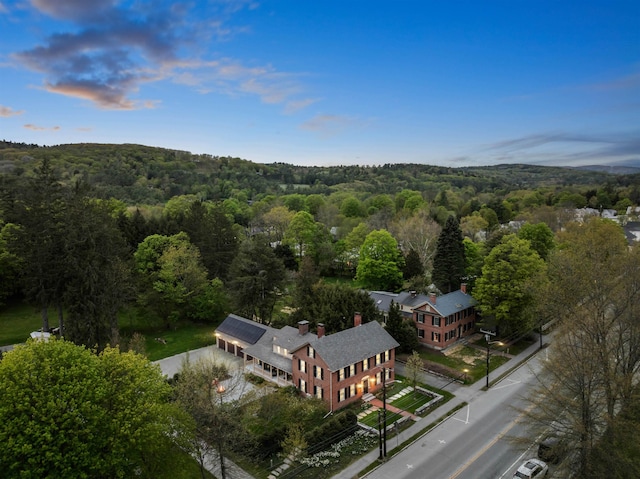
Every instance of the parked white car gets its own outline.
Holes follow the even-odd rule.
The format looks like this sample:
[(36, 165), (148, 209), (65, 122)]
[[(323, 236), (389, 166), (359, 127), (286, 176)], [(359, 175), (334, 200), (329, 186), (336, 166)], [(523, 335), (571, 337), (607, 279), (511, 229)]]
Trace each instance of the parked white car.
[(548, 467), (546, 463), (540, 460), (536, 459), (529, 459), (522, 464), (518, 469), (512, 478), (517, 479), (536, 479), (541, 478), (546, 476), (548, 472)]

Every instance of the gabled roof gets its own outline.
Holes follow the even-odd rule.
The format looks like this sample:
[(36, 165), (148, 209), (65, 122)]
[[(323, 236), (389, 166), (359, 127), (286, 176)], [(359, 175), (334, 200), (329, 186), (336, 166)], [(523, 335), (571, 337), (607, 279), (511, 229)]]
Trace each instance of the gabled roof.
[(267, 328), (253, 321), (237, 316), (230, 313), (215, 331), (232, 336), (243, 342), (250, 344), (255, 344), (264, 334), (267, 330)]
[(477, 301), (471, 296), (459, 290), (437, 297), (434, 305), (429, 299), (428, 299), (420, 304), (415, 306), (416, 308), (427, 304), (438, 312), (441, 316), (446, 317), (476, 305)]
[[(284, 371), (291, 373), (292, 369), (290, 355), (293, 350), (298, 349), (318, 337), (314, 333), (308, 333), (301, 335), (298, 329), (290, 326), (277, 329), (230, 313), (216, 331), (240, 340), (247, 345), (243, 350), (245, 354), (259, 359)], [(274, 344), (286, 350), (289, 356), (274, 352)]]
[(327, 364), (330, 371), (335, 371), (383, 352), (398, 347), (399, 343), (390, 335), (385, 330), (376, 320), (349, 329), (313, 340), (309, 343)]
[(442, 316), (446, 317), (477, 304), (473, 297), (459, 290), (453, 292), (438, 296), (436, 298), (435, 304), (430, 301), (430, 296), (423, 294), (417, 294), (410, 292), (393, 293), (381, 291), (375, 291), (369, 292), (369, 296), (374, 300), (378, 309), (388, 313), (391, 301), (398, 303), (406, 307), (414, 309), (421, 307), (427, 304), (438, 312)]
[(398, 294), (382, 291), (370, 291), (369, 294), (370, 297), (374, 302), (378, 310), (388, 312), (392, 301), (398, 303)]
[(402, 292), (398, 294), (397, 302), (403, 305), (413, 308), (423, 304), (428, 301), (428, 296), (423, 294), (419, 294), (411, 292)]

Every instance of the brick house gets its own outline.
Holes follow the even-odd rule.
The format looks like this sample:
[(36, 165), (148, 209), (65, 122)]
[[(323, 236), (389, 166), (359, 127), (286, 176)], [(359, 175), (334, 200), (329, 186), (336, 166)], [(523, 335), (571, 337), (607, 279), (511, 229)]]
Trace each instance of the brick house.
[(462, 283), (460, 290), (439, 296), (434, 293), (424, 295), (413, 292), (403, 293), (371, 292), (370, 296), (381, 311), (388, 313), (391, 301), (398, 303), (404, 317), (412, 319), (416, 327), (419, 340), (421, 344), (438, 350), (446, 348), (462, 338), (474, 333), (477, 314), (475, 307), (477, 303), (471, 296), (467, 294), (466, 284)]
[(324, 325), (319, 324), (317, 334), (310, 333), (308, 321), (300, 321), (297, 329), (289, 326), (279, 329), (272, 328), (235, 315), (229, 315), (216, 331), (217, 346), (235, 354), (240, 347), (246, 371), (252, 372), (280, 385), (293, 385), (306, 395), (324, 399), (332, 412), (360, 399), (364, 394), (377, 392), (384, 382), (394, 381), (395, 348), (399, 345), (377, 321), (362, 323), (360, 314), (356, 313), (353, 328), (325, 336)]

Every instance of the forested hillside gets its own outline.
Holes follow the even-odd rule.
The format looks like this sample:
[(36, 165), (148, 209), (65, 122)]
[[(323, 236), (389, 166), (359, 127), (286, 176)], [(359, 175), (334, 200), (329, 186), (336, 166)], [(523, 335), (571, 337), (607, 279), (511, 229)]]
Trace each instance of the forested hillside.
[(614, 187), (639, 185), (640, 175), (616, 175), (572, 169), (521, 165), (453, 168), (401, 163), (370, 166), (303, 167), (283, 163), (259, 164), (238, 158), (191, 154), (189, 152), (129, 144), (120, 145), (102, 144), (76, 144), (45, 147), (2, 141), (0, 145), (0, 173), (19, 177), (31, 173), (43, 159), (49, 159), (53, 168), (68, 185), (80, 181), (90, 184), (99, 198), (117, 198), (128, 204), (160, 204), (177, 195), (194, 194), (204, 200), (220, 200), (235, 196), (241, 191), (248, 200), (259, 199), (261, 195), (297, 192), (307, 194), (327, 194), (337, 191), (349, 190), (363, 194), (394, 194), (404, 189), (422, 191), (426, 200), (434, 200), (440, 191), (466, 191), (467, 196), (488, 193), (502, 195), (518, 190), (553, 189), (568, 187), (596, 187), (608, 184)]

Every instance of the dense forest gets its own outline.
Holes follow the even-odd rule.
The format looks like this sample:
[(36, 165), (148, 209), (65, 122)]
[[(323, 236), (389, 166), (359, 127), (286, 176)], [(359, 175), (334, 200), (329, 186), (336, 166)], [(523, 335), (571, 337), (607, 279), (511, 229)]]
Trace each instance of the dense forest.
[[(0, 173), (18, 177), (30, 174), (43, 159), (48, 159), (66, 184), (81, 181), (93, 186), (97, 198), (118, 198), (130, 205), (149, 204), (161, 204), (178, 195), (193, 194), (204, 200), (223, 200), (239, 195), (253, 201), (265, 195), (280, 195), (293, 192), (328, 195), (333, 192), (349, 190), (362, 196), (378, 194), (394, 194), (404, 189), (421, 191), (426, 201), (433, 201), (441, 191), (458, 192), (467, 197), (488, 194), (504, 196), (519, 190), (538, 190), (550, 195), (565, 188), (576, 187), (607, 187), (612, 190), (630, 187), (637, 193), (640, 182), (640, 175), (616, 175), (587, 170), (526, 165), (507, 165), (453, 168), (413, 164), (392, 163), (376, 166), (304, 167), (281, 163), (259, 164), (238, 158), (191, 154), (187, 152), (139, 145), (75, 144), (45, 147), (1, 141), (0, 146)], [(547, 202), (553, 201), (553, 197), (546, 197)]]

